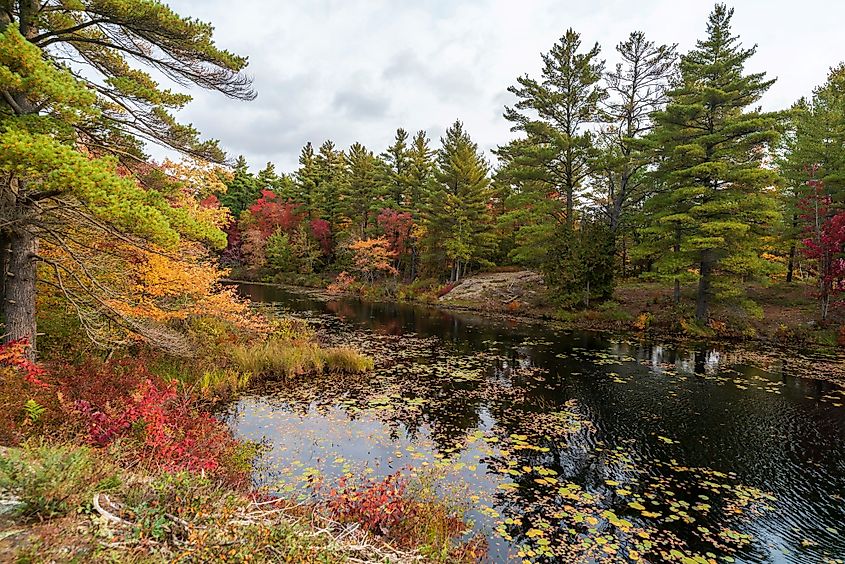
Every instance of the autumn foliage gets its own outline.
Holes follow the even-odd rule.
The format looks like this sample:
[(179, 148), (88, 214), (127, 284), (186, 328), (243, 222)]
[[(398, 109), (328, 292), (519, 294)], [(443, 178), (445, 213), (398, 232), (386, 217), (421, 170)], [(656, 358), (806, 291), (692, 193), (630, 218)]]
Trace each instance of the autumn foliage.
[(246, 486), (249, 473), (248, 459), (244, 460), (244, 447), (234, 438), (226, 425), (201, 409), (188, 390), (180, 390), (175, 382), (165, 380), (151, 372), (144, 360), (126, 358), (107, 362), (90, 360), (78, 366), (66, 364), (44, 367), (33, 364), (25, 355), (26, 343), (15, 342), (0, 346), (0, 374), (4, 407), (0, 420), (0, 443), (14, 444), (33, 434), (61, 434), (70, 439), (75, 438), (100, 448), (116, 448), (117, 457), (127, 464), (153, 471), (200, 471), (234, 486)]
[(813, 191), (799, 202), (800, 217), (804, 223), (804, 238), (802, 242), (802, 251), (805, 257), (815, 262), (818, 269), (818, 288), (817, 293), (820, 303), (822, 320), (827, 318), (831, 306), (835, 304), (834, 299), (845, 291), (845, 211), (833, 211), (831, 197), (825, 193), (823, 183), (812, 179), (806, 184)]
[(390, 274), (394, 275), (399, 273), (392, 263), (398, 253), (391, 249), (391, 244), (385, 237), (357, 240), (348, 247), (353, 254), (355, 267), (367, 281), (372, 282), (378, 274)]

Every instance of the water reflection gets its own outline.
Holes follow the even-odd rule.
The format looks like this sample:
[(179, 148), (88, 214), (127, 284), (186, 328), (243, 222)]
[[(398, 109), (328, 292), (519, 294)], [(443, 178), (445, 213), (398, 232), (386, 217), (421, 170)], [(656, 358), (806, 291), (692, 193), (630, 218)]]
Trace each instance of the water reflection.
[[(479, 498), (474, 516), (490, 533), (494, 559), (514, 558), (519, 550), (550, 550), (556, 559), (566, 559), (580, 543), (593, 542), (581, 554), (628, 556), (646, 551), (671, 558), (673, 550), (722, 554), (736, 550), (737, 561), (808, 562), (845, 556), (843, 496), (845, 487), (845, 417), (843, 391), (830, 384), (732, 362), (732, 351), (683, 349), (616, 340), (598, 334), (561, 331), (542, 325), (519, 325), (421, 307), (342, 300), (323, 300), (252, 285), (241, 290), (257, 301), (272, 302), (313, 320), (328, 343), (352, 342), (378, 358), (377, 373), (363, 380), (326, 378), (256, 390), (232, 406), (229, 416), (236, 431), (251, 438), (267, 437), (272, 445), (261, 480), (281, 491), (297, 491), (316, 470), (330, 477), (361, 468), (381, 475), (402, 467), (438, 467)], [(759, 496), (770, 491), (774, 501)]]

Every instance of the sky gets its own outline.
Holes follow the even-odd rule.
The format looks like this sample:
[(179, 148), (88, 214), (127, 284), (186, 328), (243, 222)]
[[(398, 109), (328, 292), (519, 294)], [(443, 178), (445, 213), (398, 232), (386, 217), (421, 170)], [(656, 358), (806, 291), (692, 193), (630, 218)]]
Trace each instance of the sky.
[[(687, 0), (247, 0), (170, 0), (169, 5), (179, 13), (213, 23), (217, 45), (249, 58), (247, 71), (259, 96), (250, 102), (228, 99), (218, 93), (191, 90), (194, 100), (179, 117), (194, 124), (205, 136), (217, 139), (232, 158), (242, 154), (256, 170), (271, 161), (279, 172), (295, 170), (300, 149), (309, 140), (317, 147), (328, 138), (344, 149), (357, 140), (378, 154), (387, 147), (399, 126), (411, 132), (426, 130), (434, 146), (449, 125), (459, 118), (478, 145), (487, 152), (513, 138), (502, 110), (514, 100), (507, 90), (519, 75), (539, 76), (542, 55), (571, 27), (581, 34), (584, 46), (598, 42), (609, 68), (616, 64), (615, 46), (636, 29), (658, 44), (678, 43), (680, 52), (688, 51), (703, 34), (713, 1)], [(733, 27), (745, 46), (758, 45), (757, 54), (749, 61), (748, 71), (764, 71), (778, 80), (761, 102), (765, 109), (783, 109), (824, 81), (829, 68), (845, 59), (845, 42), (842, 38), (845, 3), (839, 0), (734, 0)]]

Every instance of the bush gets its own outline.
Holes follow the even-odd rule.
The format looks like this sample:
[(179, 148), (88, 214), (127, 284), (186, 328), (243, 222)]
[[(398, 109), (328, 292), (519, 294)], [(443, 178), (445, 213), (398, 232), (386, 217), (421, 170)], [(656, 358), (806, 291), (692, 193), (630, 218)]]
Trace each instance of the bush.
[(615, 245), (613, 236), (603, 224), (591, 222), (583, 222), (577, 230), (565, 224), (558, 227), (552, 244), (543, 265), (544, 276), (553, 302), (563, 308), (589, 307), (591, 301), (608, 299), (613, 294)]
[(62, 445), (37, 444), (7, 450), (0, 459), (0, 490), (5, 490), (18, 498), (20, 502), (18, 513), (27, 518), (49, 518), (65, 514), (91, 501), (94, 493), (115, 488), (120, 482), (110, 465), (95, 457), (92, 448)]
[(357, 523), (366, 531), (384, 538), (393, 545), (406, 549), (417, 550), (431, 560), (446, 562), (476, 562), (482, 559), (487, 548), (482, 538), (472, 538), (463, 542), (457, 542), (469, 529), (460, 512), (450, 508), (434, 497), (426, 494), (427, 487), (412, 483), (400, 474), (396, 473), (379, 480), (367, 479), (355, 484), (345, 477), (340, 479), (337, 487), (329, 491), (325, 504), (332, 517), (342, 523)]

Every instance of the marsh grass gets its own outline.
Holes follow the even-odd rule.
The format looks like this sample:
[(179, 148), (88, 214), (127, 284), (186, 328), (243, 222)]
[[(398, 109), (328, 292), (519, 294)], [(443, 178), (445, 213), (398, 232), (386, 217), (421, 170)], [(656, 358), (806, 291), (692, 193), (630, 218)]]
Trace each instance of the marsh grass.
[(275, 376), (287, 378), (309, 373), (328, 371), (353, 373), (364, 372), (373, 368), (373, 360), (348, 347), (322, 348), (314, 343), (298, 343), (283, 339), (272, 339), (265, 342), (248, 345), (241, 345), (232, 349), (231, 358), (237, 369), (252, 376)]

